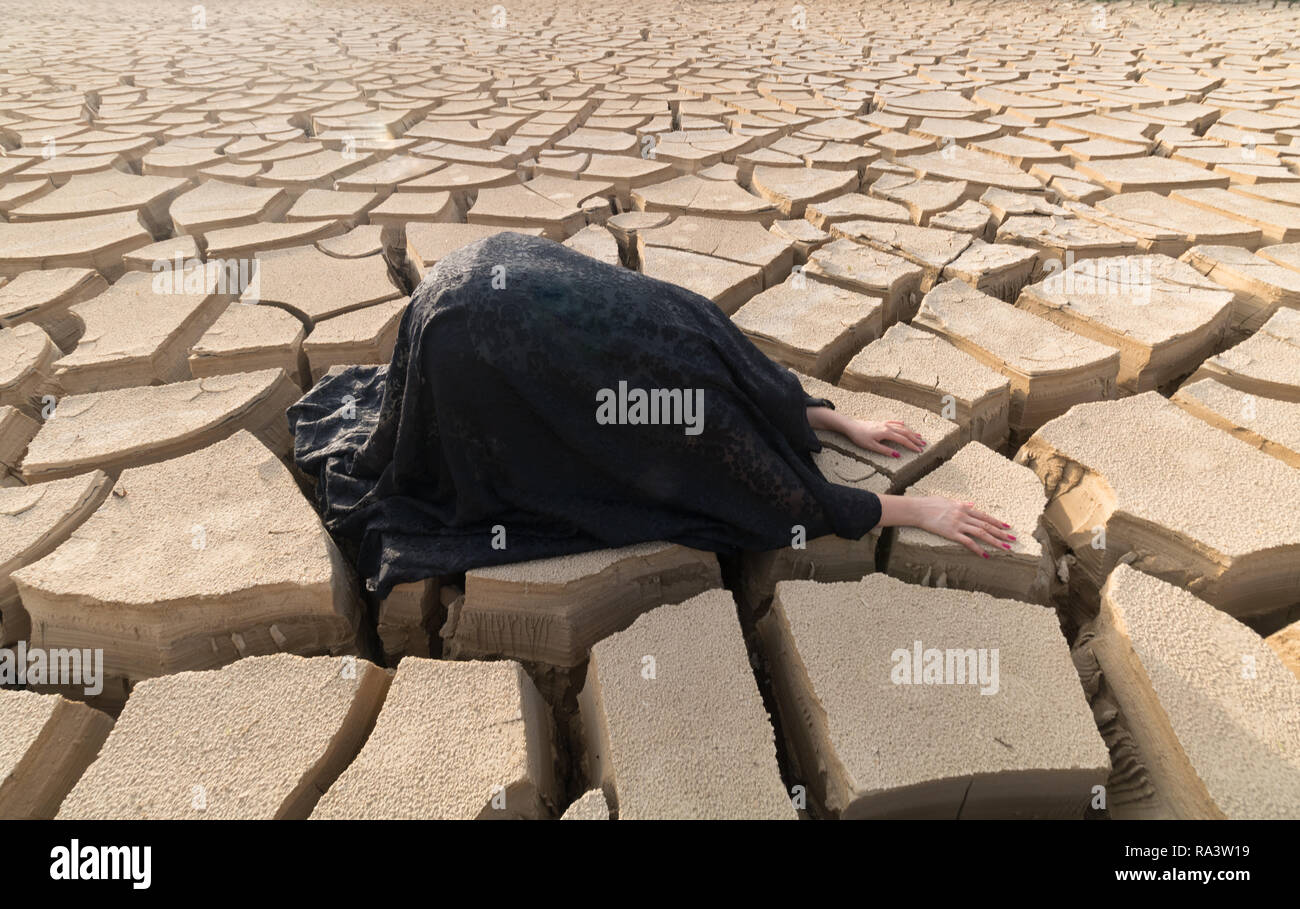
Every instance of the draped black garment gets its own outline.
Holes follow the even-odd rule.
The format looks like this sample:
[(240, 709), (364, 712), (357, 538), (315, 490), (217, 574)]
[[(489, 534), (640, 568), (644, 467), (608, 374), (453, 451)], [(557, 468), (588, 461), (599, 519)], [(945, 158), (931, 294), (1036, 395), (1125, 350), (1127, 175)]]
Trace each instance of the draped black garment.
[[(881, 505), (874, 494), (827, 482), (810, 459), (820, 445), (807, 420), (805, 407), (827, 403), (807, 396), (794, 374), (764, 356), (710, 300), (677, 286), (590, 258), (552, 241), (504, 232), (462, 248), (440, 261), (412, 295), (389, 366), (355, 366), (323, 379), (288, 410), (296, 464), (317, 482), (318, 510), (331, 533), (354, 544), (366, 587), (385, 597), (393, 585), (482, 566), (662, 540), (719, 553), (790, 546), (795, 524), (804, 526), (808, 540), (828, 532), (856, 540), (879, 522)], [(702, 432), (689, 434), (677, 424), (598, 423), (598, 391), (616, 394), (622, 381), (628, 389), (703, 391)]]

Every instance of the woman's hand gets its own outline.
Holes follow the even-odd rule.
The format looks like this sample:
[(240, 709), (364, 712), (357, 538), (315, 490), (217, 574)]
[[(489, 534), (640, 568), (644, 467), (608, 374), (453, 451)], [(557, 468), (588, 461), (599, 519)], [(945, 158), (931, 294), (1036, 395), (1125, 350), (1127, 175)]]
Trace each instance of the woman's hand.
[(892, 442), (919, 453), (927, 444), (920, 435), (909, 429), (904, 423), (897, 421), (878, 422), (857, 420), (843, 415), (831, 409), (822, 407), (811, 407), (806, 410), (810, 426), (815, 430), (826, 430), (838, 432), (860, 447), (881, 454), (899, 457), (898, 452), (884, 443)]
[(900, 458), (899, 452), (884, 443), (891, 442), (915, 452), (920, 452), (927, 444), (920, 435), (913, 431), (900, 421), (889, 421), (883, 422), (854, 420), (846, 434), (850, 440), (860, 447), (874, 452)]
[(988, 554), (980, 543), (1005, 550), (1012, 548), (1007, 541), (1015, 541), (1016, 537), (1006, 532), (1011, 526), (975, 508), (973, 504), (936, 496), (931, 497), (882, 495), (880, 499), (882, 507), (881, 526), (914, 526), (961, 545), (978, 555), (988, 558)]

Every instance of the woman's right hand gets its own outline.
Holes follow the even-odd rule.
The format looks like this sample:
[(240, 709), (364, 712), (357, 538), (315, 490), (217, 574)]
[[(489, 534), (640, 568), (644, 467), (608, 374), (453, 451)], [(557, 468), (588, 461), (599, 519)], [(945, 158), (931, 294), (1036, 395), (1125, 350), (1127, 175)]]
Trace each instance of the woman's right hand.
[(992, 547), (1007, 550), (1011, 548), (1007, 541), (1015, 541), (1016, 537), (1006, 532), (1011, 526), (975, 508), (973, 504), (936, 496), (919, 498), (916, 505), (918, 511), (915, 526), (954, 542), (961, 544), (974, 553), (987, 558), (988, 554), (979, 542), (985, 543)]

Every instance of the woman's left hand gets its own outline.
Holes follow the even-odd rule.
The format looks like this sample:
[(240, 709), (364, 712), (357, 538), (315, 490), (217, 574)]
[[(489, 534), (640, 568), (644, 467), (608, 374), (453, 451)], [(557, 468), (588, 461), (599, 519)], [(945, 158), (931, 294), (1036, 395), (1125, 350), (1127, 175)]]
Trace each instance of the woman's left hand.
[(856, 421), (847, 437), (858, 446), (874, 452), (900, 458), (898, 451), (884, 443), (891, 442), (915, 452), (921, 452), (927, 444), (920, 435), (899, 421)]

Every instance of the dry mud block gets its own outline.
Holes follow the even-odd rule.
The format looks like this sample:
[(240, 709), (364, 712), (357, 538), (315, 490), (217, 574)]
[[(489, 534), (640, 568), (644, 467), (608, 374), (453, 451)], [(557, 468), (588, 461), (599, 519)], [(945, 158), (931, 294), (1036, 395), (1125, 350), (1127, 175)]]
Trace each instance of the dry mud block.
[(356, 227), (344, 234), (318, 240), (315, 245), (321, 251), (338, 258), (361, 258), (366, 256), (379, 254), (385, 252), (384, 231), (382, 225), (369, 224)]
[(243, 657), (284, 651), (309, 655), (353, 652), (359, 616), (354, 577), (309, 503), (303, 497), (288, 469), (250, 433), (241, 431), (228, 439), (183, 457), (124, 471), (101, 507), (50, 555), (13, 573), (23, 604), (32, 616), (33, 646), (105, 649), (105, 677), (130, 682), (184, 670), (215, 668)]
[(830, 400), (839, 412), (854, 419), (866, 421), (902, 421), (919, 434), (928, 444), (920, 453), (895, 445), (899, 456), (895, 458), (862, 448), (841, 434), (826, 429), (815, 432), (824, 447), (865, 463), (890, 480), (888, 492), (897, 493), (956, 451), (960, 444), (961, 430), (958, 425), (928, 410), (866, 392), (852, 391), (801, 375), (799, 379), (809, 396)]
[(1029, 282), (1037, 263), (1037, 254), (1035, 250), (1011, 244), (989, 243), (976, 239), (961, 255), (944, 267), (940, 277), (946, 280), (960, 280), (981, 291), (1009, 303), (1014, 301), (1022, 288)]
[(1120, 352), (1057, 326), (1044, 319), (989, 296), (960, 281), (948, 281), (927, 293), (913, 324), (934, 333), (1010, 380), (1010, 428), (1013, 441), (1022, 439), (1039, 426), (1078, 403), (1114, 398), (1120, 362)]
[(983, 193), (992, 188), (1024, 193), (1042, 194), (1046, 191), (1042, 183), (1009, 161), (960, 146), (954, 145), (942, 151), (898, 158), (895, 162), (920, 177), (964, 182), (966, 186), (964, 198), (978, 200)]
[(1108, 786), (1108, 809), (1114, 818), (1280, 819), (1300, 816), (1300, 682), (1255, 632), (1180, 588), (1122, 564), (1110, 576), (1102, 592), (1100, 611), (1094, 622), (1084, 628), (1075, 647), (1075, 660), (1114, 760), (1115, 774)]
[(592, 224), (565, 240), (563, 245), (604, 263), (615, 266), (622, 264), (618, 242), (613, 233), (602, 225)]
[[(389, 195), (384, 201), (370, 210), (365, 217), (371, 226), (379, 226), (399, 243), (406, 224), (420, 222), (431, 223), (455, 221), (458, 213), (455, 203), (449, 193), (428, 193), (402, 192)], [(344, 227), (350, 227), (356, 221), (342, 221)], [(287, 217), (292, 221), (295, 213), (291, 212)]]
[(756, 221), (766, 230), (781, 214), (770, 202), (747, 192), (734, 182), (705, 179), (691, 173), (668, 181), (632, 190), (631, 197), (636, 209), (648, 212), (664, 212), (677, 216), (686, 215)]
[[(876, 198), (880, 195), (879, 186), (885, 180), (882, 178), (872, 185), (872, 191), (875, 195), (870, 196), (859, 193), (850, 193), (808, 206), (804, 216), (807, 222), (824, 231), (839, 222), (866, 220), (906, 223), (914, 216), (905, 205), (887, 198)], [(949, 186), (959, 186), (963, 184), (924, 184), (928, 198), (933, 199), (936, 187)], [(913, 184), (918, 182), (899, 177), (898, 182), (905, 184)]]
[(191, 349), (188, 360), (191, 373), (197, 378), (280, 368), (300, 387), (311, 375), (302, 353), (302, 342), (307, 333), (301, 320), (289, 312), (274, 306), (251, 305), (240, 301), (231, 302)]
[(14, 222), (38, 221), (43, 222), (114, 213), (134, 213), (158, 237), (166, 236), (171, 226), (168, 210), (170, 203), (191, 185), (186, 180), (172, 177), (139, 176), (112, 169), (103, 172), (73, 176), (67, 183), (51, 192), (12, 210), (8, 219)]
[[(1225, 192), (1230, 180), (1227, 175), (1217, 174), (1191, 163), (1153, 156), (1144, 156), (1086, 161), (1079, 162), (1077, 168), (1083, 175), (1116, 194), (1147, 191), (1167, 195), (1176, 190), (1183, 191), (1195, 188), (1218, 188)], [(1175, 194), (1176, 198), (1182, 196), (1180, 192)]]
[[(925, 225), (944, 212), (957, 209), (967, 195), (968, 185), (962, 181), (934, 181), (893, 174), (885, 174), (870, 184), (869, 190), (871, 197), (905, 208), (905, 218), (879, 217), (874, 211), (866, 211), (860, 217), (865, 220), (911, 222), (918, 225)], [(811, 217), (823, 217), (825, 213), (819, 205)], [(839, 200), (832, 200), (828, 205), (834, 206)], [(843, 200), (852, 200), (852, 196), (844, 196)], [(836, 222), (847, 219), (836, 217)], [(860, 202), (857, 207), (865, 207)]]
[(921, 267), (923, 271), (920, 289), (926, 292), (937, 282), (944, 268), (957, 259), (973, 242), (972, 236), (966, 233), (932, 227), (924, 227), (908, 224), (884, 223), (869, 221), (844, 221), (829, 228), (833, 236), (851, 240), (866, 246), (896, 255)]
[(663, 606), (641, 616), (628, 628), (594, 645), (579, 703), (586, 739), (589, 780), (599, 785), (621, 819), (795, 819), (796, 812), (778, 771), (773, 731), (753, 676), (732, 597), (724, 590), (711, 590), (675, 605)]
[(442, 634), (451, 657), (499, 656), (566, 667), (580, 665), (594, 643), (628, 626), (637, 616), (664, 603), (679, 602), (702, 591), (722, 585), (715, 555), (668, 543), (648, 543), (632, 546), (467, 571), (463, 603), (453, 608)]
[(301, 395), (300, 389), (280, 369), (204, 378), (158, 386), (138, 387), (64, 397), (32, 441), (21, 466), (24, 480), (33, 484), (98, 468), (114, 475), (123, 469), (155, 463), (202, 449), (243, 429), (251, 433), (276, 455), (287, 458), (293, 445), (284, 411)]
[(331, 189), (335, 180), (366, 167), (371, 162), (368, 154), (351, 154), (331, 149), (326, 149), (274, 162), (268, 170), (254, 178), (255, 185), (263, 187), (282, 187), (294, 198), (312, 188)]
[(409, 302), (409, 297), (396, 299), (350, 311), (317, 323), (302, 345), (302, 350), (309, 363), (312, 383), (318, 381), (332, 366), (358, 364), (387, 364), (392, 357), (402, 316)]
[(1039, 606), (972, 592), (926, 588), (875, 573), (856, 583), (794, 581), (778, 584), (772, 610), (758, 623), (764, 651), (773, 677), (782, 724), (797, 765), (795, 780), (806, 785), (828, 814), (843, 818), (1080, 817), (1111, 768), (1105, 746), (1094, 724), (1053, 611)]
[(130, 272), (96, 297), (73, 306), (70, 312), (83, 323), (84, 331), (74, 350), (56, 362), (55, 376), (66, 392), (73, 394), (179, 381), (191, 378), (187, 357), (192, 346), (218, 317), (230, 299), (220, 270), (197, 266), (176, 275)]
[(1211, 280), (1234, 293), (1234, 302), (1229, 328), (1233, 340), (1239, 340), (1256, 331), (1281, 307), (1300, 310), (1300, 272), (1287, 268), (1240, 247), (1220, 245), (1197, 245), (1185, 252), (1181, 259)]
[[(792, 544), (777, 550), (742, 553), (738, 586), (740, 600), (755, 617), (768, 609), (777, 581), (809, 578), (824, 581), (856, 580), (876, 570), (876, 554), (882, 530), (878, 526), (856, 541), (830, 534), (810, 539), (796, 532), (804, 528), (792, 527)], [(813, 455), (814, 462), (827, 481), (882, 495), (891, 492), (891, 478), (871, 465), (827, 447)]]
[[(459, 248), (503, 232), (504, 228), (495, 224), (426, 223), (412, 223), (407, 226), (405, 234), (407, 259), (415, 273), (415, 280), (422, 281), (437, 262)], [(512, 227), (508, 231), (529, 236), (542, 236), (544, 232), (541, 228)]]
[(64, 798), (94, 759), (114, 724), (107, 714), (54, 694), (40, 694), (29, 691), (0, 690), (0, 820), (53, 818)]
[(9, 406), (19, 410), (30, 417), (35, 418), (62, 393), (61, 385), (54, 379), (55, 362), (61, 355), (57, 346), (39, 326), (31, 323), (23, 323), (10, 328), (0, 328), (0, 406)]
[(666, 225), (638, 231), (636, 237), (638, 258), (643, 262), (662, 249), (693, 253), (756, 268), (761, 274), (760, 288), (775, 286), (790, 273), (794, 258), (793, 245), (755, 223), (684, 215)]
[(1069, 570), (1070, 590), (1084, 610), (1095, 608), (1098, 590), (1118, 560), (1130, 553), (1133, 566), (1183, 587), (1234, 616), (1255, 615), (1295, 603), (1300, 585), (1300, 512), (1277, 503), (1300, 501), (1300, 472), (1190, 415), (1153, 391), (1118, 401), (1081, 405), (1045, 425), (1024, 444), (1015, 460), (1031, 467), (1043, 482), (1050, 501), (1045, 517), (1050, 534), (1074, 556)]
[(281, 221), (292, 203), (292, 199), (286, 190), (274, 187), (248, 186), (216, 180), (209, 180), (183, 194), (171, 204), (170, 215), (177, 235), (190, 235), (201, 241), (208, 232), (264, 222)]
[(100, 506), (111, 485), (108, 476), (99, 470), (72, 478), (29, 486), (0, 487), (0, 646), (7, 646), (27, 638), (30, 632), (30, 621), (11, 576), (13, 572), (49, 554)]
[(313, 247), (298, 247), (264, 254), (257, 258), (256, 280), (245, 292), (241, 299), (247, 302), (275, 305), (290, 311), (310, 327), (320, 320), (400, 297), (401, 292), (392, 279), (385, 259), (380, 255), (343, 259), (328, 255)]
[(1171, 198), (1217, 214), (1226, 215), (1259, 228), (1268, 243), (1283, 244), (1300, 240), (1300, 206), (1270, 201), (1243, 195), (1219, 188), (1185, 189), (1173, 193)]
[(0, 406), (0, 488), (15, 485), (21, 485), (18, 466), (30, 442), (40, 427), (40, 422), (10, 406)]
[[(974, 503), (976, 507), (1010, 525), (1015, 540), (1007, 544), (1010, 550), (994, 548), (987, 559), (976, 555), (965, 547), (911, 526), (897, 530), (889, 551), (888, 573), (903, 580), (929, 587), (971, 590), (1033, 603), (1047, 603), (1053, 565), (1045, 529), (1039, 526), (1047, 500), (1038, 477), (1026, 467), (1017, 464), (975, 441), (965, 446), (947, 462), (909, 487), (905, 494), (917, 496), (941, 496)], [(984, 548), (984, 542), (977, 539), (973, 542)]]
[(782, 241), (792, 244), (794, 252), (794, 263), (805, 264), (809, 256), (832, 239), (830, 235), (802, 219), (776, 221), (769, 230)]
[(1213, 378), (1228, 386), (1249, 394), (1291, 402), (1300, 402), (1300, 310), (1279, 308), (1255, 334), (1233, 347), (1205, 361), (1189, 379), (1189, 383), (1204, 378)]
[(1112, 196), (1098, 202), (1095, 210), (1080, 206), (1073, 208), (1080, 216), (1134, 236), (1143, 252), (1180, 257), (1190, 246), (1200, 244), (1220, 244), (1243, 248), (1256, 248), (1262, 241), (1262, 233), (1258, 227), (1152, 192), (1137, 192)]
[(134, 689), (101, 752), (64, 801), (58, 815), (59, 819), (302, 819), (308, 817), (320, 796), (356, 755), (374, 723), (389, 684), (388, 673), (368, 662), (352, 657), (304, 657), (276, 654), (240, 660), (219, 670), (181, 673), (143, 682)]
[(344, 235), (347, 228), (336, 220), (313, 221), (285, 223), (273, 222), (259, 222), (238, 227), (218, 229), (209, 233), (206, 238), (206, 256), (208, 260), (225, 259), (245, 260), (260, 257), (269, 251), (293, 248)]
[(609, 804), (602, 790), (594, 789), (589, 791), (569, 805), (562, 815), (560, 820), (610, 820)]
[(828, 200), (858, 188), (859, 180), (856, 170), (821, 170), (814, 168), (796, 168), (760, 166), (755, 168), (751, 177), (751, 187), (754, 193), (769, 202), (789, 218), (802, 218), (809, 204)]
[(395, 585), (379, 606), (376, 629), (382, 645), (387, 665), (393, 666), (404, 656), (431, 657), (430, 642), (436, 636), (443, 617), (440, 599), (441, 585), (438, 577), (426, 580)]
[(123, 261), (126, 270), (151, 272), (163, 268), (166, 263), (174, 265), (178, 260), (183, 263), (193, 260), (202, 260), (204, 255), (193, 236), (176, 236), (145, 246), (124, 254)]
[(1093, 258), (1136, 254), (1139, 250), (1137, 240), (1101, 224), (1079, 218), (1051, 216), (1016, 216), (1009, 218), (998, 228), (994, 238), (999, 242), (1038, 250), (1033, 275), (1036, 279), (1077, 261)]
[(818, 280), (861, 294), (882, 298), (884, 302), (883, 323), (885, 327), (911, 318), (921, 298), (921, 283), (925, 270), (920, 266), (898, 256), (844, 239), (840, 239), (827, 244), (809, 257), (805, 272)]
[(1296, 622), (1281, 629), (1266, 638), (1265, 642), (1277, 655), (1282, 663), (1300, 680), (1300, 622)]
[(685, 250), (658, 246), (647, 246), (638, 253), (640, 272), (650, 277), (676, 284), (713, 301), (724, 314), (733, 314), (747, 301), (764, 288), (763, 267)]
[(879, 337), (882, 331), (884, 304), (882, 299), (811, 280), (802, 275), (795, 275), (755, 296), (732, 315), (732, 320), (760, 350), (776, 362), (827, 382), (836, 382), (848, 361), (866, 344)]
[(890, 327), (879, 340), (873, 341), (851, 360), (839, 380), (841, 387), (851, 390), (870, 392), (934, 412), (961, 426), (961, 442), (978, 441), (996, 449), (1007, 441), (1009, 432), (1010, 383), (1007, 378), (960, 350), (937, 335), (900, 323)]
[(1082, 336), (1120, 350), (1120, 365), (1117, 381), (1122, 390), (1135, 393), (1162, 387), (1192, 372), (1219, 347), (1228, 325), (1235, 295), (1204, 276), (1190, 265), (1162, 255), (1090, 259), (1082, 261), (1023, 289), (1015, 305)]
[(358, 755), (320, 800), (312, 814), (312, 819), (534, 819), (554, 816), (557, 797), (550, 710), (518, 662), (443, 661), (407, 657), (400, 662), (372, 732)]
[(1211, 378), (1205, 378), (1183, 385), (1170, 399), (1189, 413), (1294, 467), (1300, 468), (1300, 403), (1256, 396), (1227, 386)]
[[(541, 227), (545, 236), (558, 242), (576, 233), (586, 225), (586, 216), (579, 206), (587, 199), (600, 193), (602, 184), (543, 176), (525, 183), (479, 190), (474, 203), (465, 216), (469, 224), (493, 226), (500, 230)], [(569, 184), (568, 192), (556, 193), (554, 184)], [(434, 220), (454, 220), (449, 217)]]
[(84, 327), (79, 319), (70, 313), (71, 306), (100, 294), (110, 286), (103, 276), (93, 270), (82, 268), (54, 268), (49, 270), (28, 271), (0, 287), (0, 326), (9, 327), (29, 322), (41, 326), (62, 351), (67, 352), (73, 348)]
[(0, 276), (14, 277), (28, 270), (73, 267), (94, 269), (111, 281), (124, 273), (123, 255), (131, 250), (154, 243), (154, 239), (134, 210), (79, 218), (72, 218), (53, 221), (16, 223), (0, 221)]

